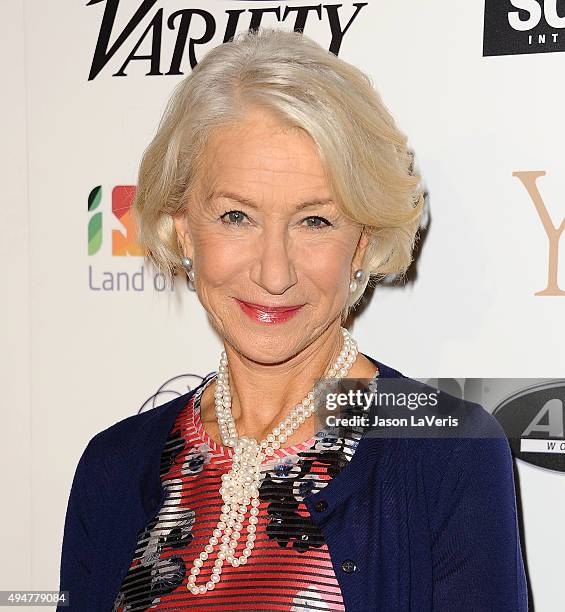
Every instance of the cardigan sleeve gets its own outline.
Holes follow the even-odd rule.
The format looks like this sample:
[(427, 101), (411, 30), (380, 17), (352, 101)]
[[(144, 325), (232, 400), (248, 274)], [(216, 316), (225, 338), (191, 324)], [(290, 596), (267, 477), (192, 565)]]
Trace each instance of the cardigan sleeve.
[(80, 458), (76, 468), (67, 505), (64, 527), (60, 567), (60, 578), (59, 591), (68, 591), (68, 606), (57, 606), (57, 612), (64, 612), (83, 611), (87, 609), (87, 592), (92, 569), (92, 555), (95, 547), (94, 534), (93, 513), (88, 512), (94, 508), (92, 497), (89, 493), (89, 485), (92, 481), (90, 476), (92, 467), (91, 453), (92, 445), (91, 439)]
[(489, 415), (490, 426), (500, 430), (500, 437), (481, 437), (456, 439), (436, 494), (436, 502), (431, 510), (433, 573), (433, 611), (485, 612), (495, 610), (499, 612), (528, 612), (527, 589), (517, 521), (516, 503), (512, 457), (507, 438), (495, 418)]

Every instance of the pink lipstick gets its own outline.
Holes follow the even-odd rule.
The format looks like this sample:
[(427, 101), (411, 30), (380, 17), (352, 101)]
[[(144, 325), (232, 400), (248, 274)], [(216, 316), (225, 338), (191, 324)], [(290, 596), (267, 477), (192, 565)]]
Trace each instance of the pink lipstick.
[(285, 322), (294, 316), (301, 309), (303, 305), (283, 307), (276, 307), (254, 304), (243, 301), (235, 298), (243, 312), (258, 323), (269, 324), (273, 324)]

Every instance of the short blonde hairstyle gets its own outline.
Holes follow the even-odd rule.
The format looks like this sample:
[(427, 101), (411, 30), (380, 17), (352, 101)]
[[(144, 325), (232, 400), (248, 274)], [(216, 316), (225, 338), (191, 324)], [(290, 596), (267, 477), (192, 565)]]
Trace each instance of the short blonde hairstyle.
[(182, 269), (183, 254), (172, 218), (182, 212), (197, 183), (206, 143), (212, 129), (241, 120), (252, 105), (258, 105), (275, 113), (284, 123), (304, 129), (315, 142), (331, 188), (343, 215), (365, 227), (370, 238), (362, 264), (366, 277), (349, 297), (342, 313), (343, 322), (370, 282), (375, 283), (388, 275), (403, 276), (410, 265), (424, 204), (424, 196), (413, 168), (413, 155), (407, 147), (407, 138), (400, 130), (365, 73), (331, 53), (303, 34), (273, 27), (238, 33), (233, 40), (211, 49), (189, 75), (177, 85), (169, 100), (155, 136), (145, 151), (140, 165), (137, 188), (132, 208), (138, 243), (151, 262), (171, 280)]

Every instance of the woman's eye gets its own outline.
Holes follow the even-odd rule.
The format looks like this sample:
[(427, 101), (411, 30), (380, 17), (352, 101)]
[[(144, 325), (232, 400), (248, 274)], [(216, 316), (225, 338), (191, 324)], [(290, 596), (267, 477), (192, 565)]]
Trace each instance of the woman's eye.
[(225, 212), (220, 218), (222, 222), (228, 225), (234, 225), (239, 226), (246, 215), (241, 211), (235, 210)]
[[(220, 218), (224, 224), (239, 227), (247, 216), (246, 214), (238, 210), (232, 210), (224, 213)], [(321, 229), (332, 225), (329, 221), (322, 217), (316, 216), (310, 216), (303, 220), (307, 222), (307, 227), (313, 229)]]
[[(316, 223), (308, 225), (309, 228), (318, 229), (331, 226), (332, 225), (329, 221), (322, 217), (316, 216), (312, 216), (305, 219), (305, 221), (308, 221), (312, 220), (316, 222)], [(320, 223), (317, 222), (322, 222)]]

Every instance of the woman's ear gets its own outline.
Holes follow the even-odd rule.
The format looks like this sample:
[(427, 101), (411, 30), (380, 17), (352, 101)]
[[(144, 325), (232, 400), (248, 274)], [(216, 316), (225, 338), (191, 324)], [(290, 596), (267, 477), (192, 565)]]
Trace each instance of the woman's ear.
[(362, 263), (364, 259), (365, 252), (369, 243), (370, 236), (365, 226), (364, 225), (358, 241), (356, 250), (353, 258), (352, 265), (352, 271), (353, 273), (360, 268)]
[(188, 216), (185, 210), (184, 210), (172, 216), (175, 227), (179, 243), (183, 252), (184, 256), (192, 257), (193, 251), (193, 247), (188, 224)]

